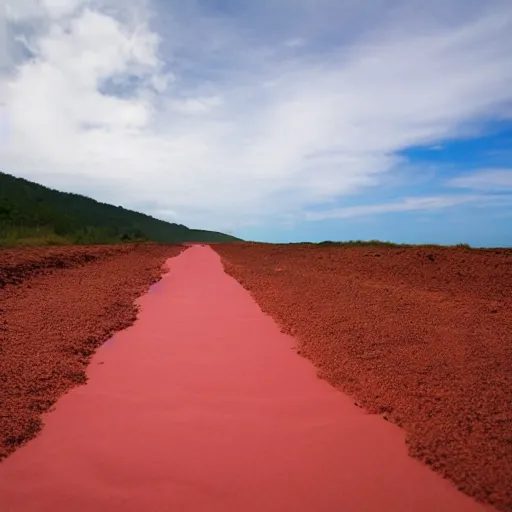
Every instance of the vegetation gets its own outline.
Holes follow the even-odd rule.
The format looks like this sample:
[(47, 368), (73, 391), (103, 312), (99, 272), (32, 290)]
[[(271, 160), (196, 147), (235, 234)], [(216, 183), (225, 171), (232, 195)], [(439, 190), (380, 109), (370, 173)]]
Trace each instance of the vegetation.
[(217, 232), (190, 229), (184, 225), (166, 222), (122, 207), (101, 203), (81, 195), (57, 191), (32, 182), (0, 172), (0, 245), (85, 244), (101, 244), (146, 241), (169, 243), (196, 242), (227, 242), (240, 240), (232, 236)]
[[(365, 241), (363, 240), (350, 240), (348, 241), (340, 241), (336, 242), (332, 241), (324, 241), (317, 244), (319, 246), (351, 247), (371, 246), (374, 247), (397, 247), (401, 248), (410, 247), (445, 247), (437, 244), (403, 244), (386, 241), (374, 240)], [(460, 243), (453, 246), (448, 247), (453, 247), (469, 249), (471, 248), (469, 244), (465, 243)]]
[(341, 246), (345, 247), (364, 246), (375, 246), (390, 247), (401, 246), (405, 244), (398, 244), (391, 242), (375, 240), (363, 241), (365, 240), (350, 240), (348, 241), (324, 241), (317, 244), (320, 246)]

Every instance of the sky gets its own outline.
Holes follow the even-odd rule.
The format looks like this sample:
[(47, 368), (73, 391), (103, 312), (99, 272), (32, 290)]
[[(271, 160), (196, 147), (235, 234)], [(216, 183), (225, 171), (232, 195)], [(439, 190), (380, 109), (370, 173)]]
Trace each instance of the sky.
[(512, 2), (505, 0), (257, 0), (0, 0), (0, 170), (64, 191), (74, 192), (192, 227), (224, 231), (247, 239), (273, 242), (372, 239), (412, 243), (469, 243), (476, 246), (512, 246)]

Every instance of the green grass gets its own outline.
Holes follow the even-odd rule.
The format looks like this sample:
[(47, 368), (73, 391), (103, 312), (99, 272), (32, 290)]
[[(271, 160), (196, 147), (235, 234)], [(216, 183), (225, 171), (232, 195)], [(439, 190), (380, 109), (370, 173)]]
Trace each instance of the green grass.
[(0, 226), (0, 247), (19, 247), (38, 246), (61, 245), (91, 245), (114, 244), (141, 242), (148, 241), (144, 238), (130, 237), (124, 238), (113, 236), (105, 229), (97, 228), (85, 228), (64, 235), (56, 234), (54, 230), (50, 227), (39, 227), (39, 228), (19, 226)]
[(421, 247), (428, 248), (451, 247), (470, 249), (471, 245), (464, 243), (449, 246), (445, 246), (438, 244), (403, 244), (386, 241), (374, 240), (365, 241), (363, 240), (352, 240), (348, 241), (340, 241), (336, 242), (332, 241), (325, 241), (314, 244), (318, 246), (349, 247), (389, 247), (402, 248)]
[(397, 244), (392, 242), (375, 240), (364, 241), (362, 240), (350, 240), (348, 241), (326, 241), (320, 242), (316, 245), (323, 246), (331, 246), (350, 247), (369, 246), (392, 247), (402, 247), (406, 245), (402, 244)]

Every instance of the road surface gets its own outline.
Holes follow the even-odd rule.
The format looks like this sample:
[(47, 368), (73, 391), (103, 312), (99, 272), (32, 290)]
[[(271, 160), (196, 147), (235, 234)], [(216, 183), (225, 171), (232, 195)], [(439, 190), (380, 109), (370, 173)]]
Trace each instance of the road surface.
[(97, 351), (88, 370), (89, 384), (72, 390), (58, 401), (55, 411), (46, 415), (43, 433), (0, 464), (0, 500), (2, 512), (61, 512), (73, 510), (101, 512), (179, 511), (184, 512), (331, 512), (411, 512), (480, 512), (488, 509), (455, 490), (453, 486), (407, 455), (403, 432), (380, 417), (363, 413), (350, 399), (317, 377), (315, 367), (295, 353), (293, 339), (282, 334), (272, 319), (263, 314), (247, 292), (223, 271), (219, 256), (208, 247), (194, 246), (168, 262), (171, 271), (140, 300), (141, 310), (137, 323), (116, 335)]

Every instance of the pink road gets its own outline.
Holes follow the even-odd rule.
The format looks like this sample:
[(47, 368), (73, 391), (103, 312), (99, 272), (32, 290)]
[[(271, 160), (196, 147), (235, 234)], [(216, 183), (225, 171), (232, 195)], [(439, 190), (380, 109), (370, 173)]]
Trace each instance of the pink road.
[(335, 512), (480, 512), (488, 509), (455, 490), (454, 486), (407, 455), (403, 432), (379, 417), (362, 412), (350, 399), (318, 378), (313, 366), (295, 353), (293, 339), (282, 334), (271, 318), (264, 315), (246, 291), (223, 271), (219, 257), (210, 248), (195, 246), (168, 262), (171, 271), (140, 300), (141, 312), (135, 325), (117, 334), (97, 351), (88, 370), (89, 384), (76, 388), (60, 399), (54, 412), (47, 414), (41, 435), (0, 464), (0, 511), (5, 512), (123, 511), (258, 512)]

